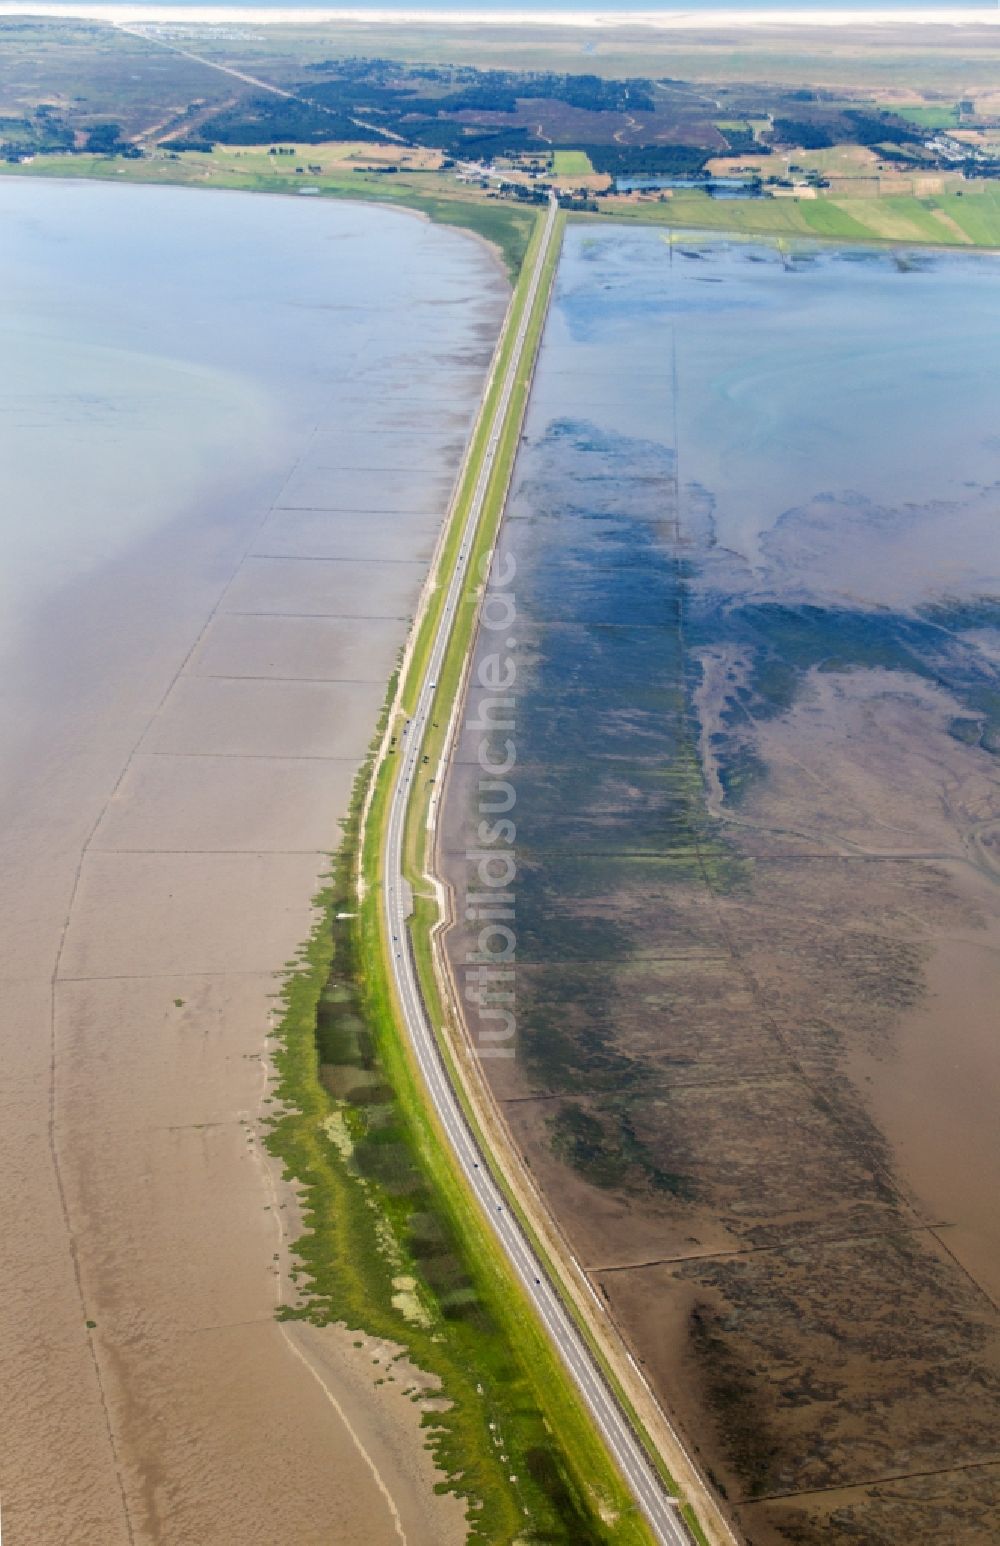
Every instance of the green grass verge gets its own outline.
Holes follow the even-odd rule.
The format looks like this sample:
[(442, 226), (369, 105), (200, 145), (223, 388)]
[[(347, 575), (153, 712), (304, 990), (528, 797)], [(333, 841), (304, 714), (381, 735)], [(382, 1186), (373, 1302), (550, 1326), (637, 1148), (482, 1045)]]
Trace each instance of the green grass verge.
[[(372, 762), (358, 781), (344, 840), (319, 903), (319, 923), (286, 984), (276, 1058), (283, 1109), (272, 1124), (268, 1143), (302, 1187), (306, 1232), (297, 1245), (304, 1303), (284, 1313), (321, 1322), (335, 1320), (405, 1346), (416, 1365), (437, 1378), (447, 1408), (424, 1410), (429, 1443), (451, 1486), (468, 1500), (471, 1540), (491, 1544), (538, 1541), (648, 1546), (650, 1535), (464, 1181), (428, 1107), (407, 1041), (399, 1035), (382, 921), (380, 886), (382, 842), (397, 759), (390, 755), (378, 771), (360, 855), (359, 809), (371, 776)], [(357, 861), (365, 881), (363, 902), (356, 901)]]
[(683, 1504), (680, 1513), (698, 1546), (710, 1546), (710, 1542), (690, 1504)]
[[(466, 511), (479, 475), (495, 412), (526, 301), (526, 288), (522, 283), (513, 296), (510, 323), (474, 432), (469, 452), (452, 507), (459, 517), (450, 523), (440, 558), (440, 576), (451, 574), (461, 541)], [(500, 469), (511, 465), (506, 455), (512, 435), (515, 446), (519, 429), (511, 429), (515, 419), (520, 424), (519, 407), (523, 407), (529, 386), (531, 366), (539, 342), (544, 313), (544, 297), (555, 273), (558, 251), (558, 241), (549, 253), (539, 293), (539, 302), (526, 341), (519, 378), (512, 399), (512, 409), (504, 427), (504, 441), (498, 451), (479, 529), (470, 572), (478, 573), (477, 566), (493, 539), (506, 486), (506, 473), (501, 483)], [(404, 708), (412, 712), (444, 602), (445, 586), (442, 582), (423, 618), (414, 647), (411, 667), (404, 685)], [(454, 701), (449, 696), (462, 669), (452, 647), (442, 673), (438, 704)], [(467, 595), (463, 602), (453, 637), (471, 638), (472, 612)], [(543, 232), (544, 219), (537, 215), (526, 255), (526, 272), (530, 272)], [(432, 760), (443, 739), (443, 723), (425, 748)]]
[[(547, 298), (557, 264), (559, 242), (555, 242), (547, 258), (545, 272), (528, 333), (517, 384), (485, 497), (481, 520), (475, 537), (469, 576), (438, 680), (434, 718), (422, 745), (424, 777), (415, 784), (407, 817), (405, 840), (405, 872), (414, 894), (414, 910), (410, 922), (410, 936), (423, 998), (434, 1027), (444, 1027), (449, 1017), (440, 998), (430, 933), (438, 920), (437, 902), (427, 893), (426, 873), (433, 865), (427, 822), (429, 805), (453, 707), (461, 692), (465, 667), (473, 648), (477, 621), (477, 575), (497, 536), (516, 455), (535, 358), (547, 310)], [(667, 1489), (676, 1496), (678, 1487), (582, 1318), (568, 1305), (580, 1332), (642, 1440)], [(438, 1043), (471, 1126), (487, 1153), (490, 1146), (464, 1093), (446, 1036), (439, 1034)], [(498, 1176), (508, 1201), (554, 1282), (560, 1278), (515, 1194)], [(458, 508), (475, 482), (481, 463), (481, 446), (474, 441), (467, 482), (463, 484)], [(492, 418), (488, 413), (480, 426), (481, 444), (485, 444)], [(436, 624), (436, 614), (425, 621), (428, 649)], [(422, 679), (422, 666), (412, 674), (415, 682)]]

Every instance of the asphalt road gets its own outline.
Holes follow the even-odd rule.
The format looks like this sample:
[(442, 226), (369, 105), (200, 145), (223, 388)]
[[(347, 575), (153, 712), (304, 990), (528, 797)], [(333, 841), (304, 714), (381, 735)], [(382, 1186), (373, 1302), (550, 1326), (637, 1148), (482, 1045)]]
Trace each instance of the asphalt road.
[(383, 902), (392, 950), (392, 966), (403, 1017), (431, 1101), (461, 1169), (578, 1388), (657, 1540), (675, 1546), (691, 1546), (691, 1537), (601, 1373), (599, 1367), (545, 1273), (516, 1217), (512, 1214), (469, 1127), (441, 1057), (418, 986), (414, 961), (408, 942), (409, 887), (403, 880), (405, 815), (421, 764), (421, 744), (431, 719), (434, 696), (452, 626), (466, 579), (473, 541), (513, 393), (543, 266), (554, 234), (557, 207), (553, 199), (531, 279), (529, 293), (507, 367), (454, 570), (413, 716), (399, 739), (401, 767), (391, 800), (383, 877)]

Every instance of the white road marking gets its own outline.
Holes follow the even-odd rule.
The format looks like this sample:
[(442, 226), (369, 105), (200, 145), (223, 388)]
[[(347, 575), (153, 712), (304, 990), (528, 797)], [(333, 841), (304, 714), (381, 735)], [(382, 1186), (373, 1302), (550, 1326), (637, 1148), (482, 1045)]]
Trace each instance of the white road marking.
[[(690, 1546), (691, 1538), (678, 1513), (678, 1500), (669, 1495), (560, 1297), (556, 1294), (518, 1221), (504, 1205), (503, 1198), (470, 1129), (443, 1063), (421, 994), (410, 949), (394, 952), (392, 966), (404, 1023), (432, 1103), (467, 1182), (479, 1202), (658, 1541), (669, 1546)], [(388, 936), (395, 942), (406, 939), (407, 889), (403, 882), (405, 816), (419, 767), (422, 738), (430, 722), (435, 682), (439, 680), (454, 616), (465, 582), (474, 538), (517, 378), (544, 266), (556, 224), (558, 205), (553, 198), (469, 509), (465, 529), (414, 712), (400, 739), (401, 767), (392, 796), (383, 872), (383, 899)]]

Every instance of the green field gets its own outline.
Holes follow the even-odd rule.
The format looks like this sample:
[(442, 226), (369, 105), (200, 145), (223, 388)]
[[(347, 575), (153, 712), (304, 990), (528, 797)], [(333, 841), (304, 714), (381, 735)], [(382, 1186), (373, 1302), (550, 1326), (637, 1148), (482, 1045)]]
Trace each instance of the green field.
[(942, 104), (940, 105), (920, 105), (897, 107), (893, 110), (898, 116), (920, 127), (930, 129), (945, 129), (957, 126), (961, 120), (957, 104)]
[(552, 156), (552, 174), (558, 177), (588, 176), (593, 174), (594, 168), (588, 156), (585, 152), (577, 150), (555, 150)]
[[(902, 244), (1000, 248), (1000, 186), (990, 183), (970, 184), (967, 190), (926, 197), (906, 195), (877, 198), (755, 199), (716, 200), (698, 191), (679, 193), (661, 203), (649, 201), (629, 205), (613, 200), (599, 200), (601, 216), (680, 229), (728, 232), (737, 235), (788, 237), (819, 237), (837, 240)], [(574, 215), (584, 220), (595, 216)]]

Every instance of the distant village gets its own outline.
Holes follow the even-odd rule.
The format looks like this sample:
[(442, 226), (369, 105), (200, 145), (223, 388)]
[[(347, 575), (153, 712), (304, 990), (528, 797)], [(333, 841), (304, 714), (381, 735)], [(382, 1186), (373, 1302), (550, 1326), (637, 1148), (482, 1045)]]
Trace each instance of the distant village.
[[(771, 146), (761, 143), (756, 160), (729, 159), (714, 169), (710, 166), (675, 173), (669, 171), (599, 172), (592, 168), (560, 175), (558, 150), (550, 155), (531, 154), (460, 163), (447, 157), (440, 169), (453, 171), (456, 180), (486, 192), (488, 198), (543, 204), (554, 190), (562, 208), (597, 212), (600, 200), (636, 202), (665, 202), (677, 190), (696, 190), (715, 197), (813, 198), (831, 187), (831, 178), (820, 168), (792, 160), (795, 149), (765, 172), (760, 165), (760, 157), (771, 152)], [(905, 160), (906, 168), (924, 173), (946, 172), (960, 179), (1000, 178), (1000, 142), (990, 147), (970, 143), (939, 131), (919, 142), (919, 162), (912, 152)], [(904, 159), (889, 147), (875, 147), (872, 172), (899, 176)], [(581, 152), (567, 152), (566, 160), (587, 159)]]

